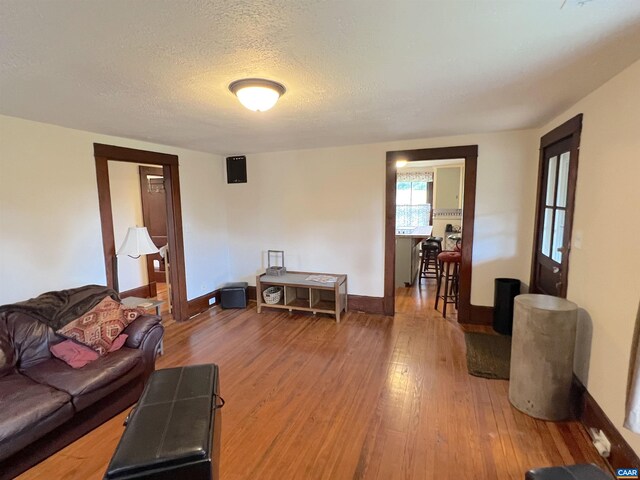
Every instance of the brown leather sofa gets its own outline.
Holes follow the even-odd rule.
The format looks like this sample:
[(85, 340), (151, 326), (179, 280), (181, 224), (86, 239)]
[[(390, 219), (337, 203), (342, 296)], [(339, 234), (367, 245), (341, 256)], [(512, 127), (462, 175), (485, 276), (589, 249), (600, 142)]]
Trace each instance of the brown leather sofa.
[[(75, 369), (50, 354), (49, 346), (64, 340), (49, 326), (25, 312), (0, 307), (0, 378), (0, 479), (12, 478), (65, 446), (136, 402), (148, 377), (154, 371), (156, 353), (164, 331), (158, 316), (141, 315), (123, 331), (128, 335), (125, 345), (119, 350), (98, 359), (79, 369)], [(107, 287), (91, 286), (67, 291), (65, 308), (86, 306), (86, 290), (118, 296)], [(36, 298), (18, 305), (27, 305)]]

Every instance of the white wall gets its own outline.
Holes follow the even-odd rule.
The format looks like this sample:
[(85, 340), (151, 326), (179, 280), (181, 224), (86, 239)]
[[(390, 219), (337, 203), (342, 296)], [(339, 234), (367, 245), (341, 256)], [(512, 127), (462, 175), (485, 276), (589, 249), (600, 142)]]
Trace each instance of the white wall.
[(230, 246), (231, 278), (255, 283), (255, 275), (265, 267), (261, 255), (268, 249), (284, 249), (288, 269), (345, 273), (349, 274), (349, 293), (361, 295), (383, 296), (385, 174), (386, 151), (420, 148), (475, 144), (479, 146), (472, 294), (473, 304), (488, 305), (493, 304), (493, 279), (502, 276), (516, 277), (528, 282), (530, 263), (537, 167), (535, 131), (529, 130), (405, 141), (344, 147), (248, 155), (248, 184), (226, 185), (229, 235), (234, 240)]
[[(139, 164), (115, 161), (109, 161), (108, 166), (114, 230), (114, 236), (117, 250), (121, 245), (130, 226), (144, 226), (140, 187)], [(145, 256), (136, 259), (125, 255), (118, 257), (118, 270), (119, 290), (122, 292), (145, 285), (149, 283)]]
[(0, 304), (23, 300), (45, 291), (72, 287), (90, 283), (106, 283), (102, 245), (93, 146), (95, 142), (175, 154), (179, 156), (188, 299), (194, 298), (215, 289), (228, 278), (227, 241), (225, 222), (216, 215), (226, 209), (223, 191), (223, 159), (215, 155), (71, 129), (4, 116), (0, 116)]
[(385, 168), (384, 161), (375, 161), (380, 152), (375, 146), (365, 146), (251, 155), (247, 157), (248, 183), (227, 185), (229, 235), (233, 240), (230, 251), (232, 277), (237, 280), (245, 280), (255, 284), (255, 275), (264, 270), (263, 252), (269, 249), (285, 250), (285, 264), (289, 270), (303, 270), (333, 273), (347, 273), (350, 293), (381, 296), (383, 272), (383, 221)]
[[(18, 301), (48, 290), (105, 282), (92, 143), (97, 142), (178, 154), (180, 165), (188, 299), (213, 290), (229, 279), (255, 281), (254, 276), (265, 266), (261, 254), (270, 248), (286, 250), (287, 267), (348, 273), (351, 294), (383, 296), (385, 151), (392, 150), (471, 144), (479, 144), (479, 154), (472, 303), (492, 305), (494, 277), (511, 276), (525, 280), (529, 277), (536, 167), (531, 152), (536, 150), (536, 131), (517, 131), (255, 155), (248, 156), (249, 184), (229, 185), (225, 183), (223, 159), (219, 156), (91, 133), (8, 117), (0, 117), (0, 195), (1, 205), (0, 302)], [(225, 211), (228, 218), (229, 236), (225, 227)]]
[[(636, 451), (640, 454), (640, 436), (622, 428), (628, 365), (633, 331), (640, 300), (640, 250), (637, 244), (640, 237), (640, 109), (640, 60), (541, 129), (538, 137), (579, 113), (584, 114), (580, 148), (573, 233), (573, 244), (570, 259), (568, 283), (568, 299), (577, 303), (583, 310), (580, 319), (575, 370), (594, 398)], [(582, 235), (582, 247), (575, 244), (576, 237)]]
[(200, 153), (196, 155), (180, 155), (180, 179), (182, 203), (184, 244), (188, 299), (191, 299), (216, 289), (230, 280), (229, 273), (229, 243), (236, 240), (228, 237), (226, 222), (227, 201), (225, 196), (226, 174), (223, 158)]

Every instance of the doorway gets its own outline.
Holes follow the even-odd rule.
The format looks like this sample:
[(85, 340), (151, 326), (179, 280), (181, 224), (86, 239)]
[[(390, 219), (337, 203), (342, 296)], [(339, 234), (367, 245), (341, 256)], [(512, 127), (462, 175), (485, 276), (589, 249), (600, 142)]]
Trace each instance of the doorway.
[(582, 114), (580, 114), (545, 135), (541, 138), (538, 183), (536, 220), (534, 234), (534, 248), (532, 260), (530, 292), (539, 293), (566, 298), (569, 260), (578, 164), (578, 156), (582, 123)]
[(161, 165), (165, 191), (165, 205), (167, 232), (167, 242), (173, 247), (168, 250), (168, 263), (175, 267), (169, 269), (169, 277), (171, 288), (170, 297), (173, 316), (177, 322), (189, 319), (186, 291), (186, 283), (184, 263), (184, 254), (178, 164), (178, 157), (173, 155), (101, 144), (95, 143), (94, 148), (103, 244), (103, 248), (107, 281), (107, 285), (113, 288), (114, 284), (114, 273), (113, 262), (116, 250), (108, 165), (108, 161), (114, 161), (134, 163), (146, 165)]
[(156, 296), (159, 288), (166, 292), (168, 283), (167, 274), (167, 263), (166, 254), (168, 247), (165, 181), (162, 168), (143, 166), (139, 166), (139, 174), (140, 190), (143, 224), (147, 229), (153, 242), (160, 252), (154, 254), (146, 255), (147, 274), (149, 281), (151, 296)]
[[(454, 250), (457, 240), (461, 240), (464, 164), (464, 159), (435, 159), (397, 164), (396, 199), (396, 248), (395, 283), (396, 287), (415, 288), (421, 291), (419, 297), (426, 299), (421, 288), (430, 279), (436, 280), (433, 265), (424, 272), (421, 263), (422, 247), (425, 240), (433, 237), (441, 239), (439, 246), (442, 250)], [(416, 294), (403, 290), (402, 296)]]
[(432, 223), (433, 183), (433, 168), (428, 165), (429, 161), (416, 161), (409, 163), (403, 163), (398, 168), (396, 187), (396, 247), (395, 280), (396, 288), (403, 287), (414, 287), (420, 283), (420, 276), (418, 271), (420, 266), (420, 255), (422, 242), (431, 235)]
[(397, 162), (401, 161), (408, 162), (432, 160), (462, 159), (464, 163), (464, 172), (462, 226), (464, 240), (462, 244), (459, 287), (460, 291), (458, 310), (458, 321), (462, 323), (471, 321), (471, 280), (475, 203), (476, 177), (478, 149), (477, 145), (462, 146), (395, 151), (387, 152), (386, 159), (385, 236), (384, 315), (395, 315), (395, 286), (396, 242), (396, 206)]

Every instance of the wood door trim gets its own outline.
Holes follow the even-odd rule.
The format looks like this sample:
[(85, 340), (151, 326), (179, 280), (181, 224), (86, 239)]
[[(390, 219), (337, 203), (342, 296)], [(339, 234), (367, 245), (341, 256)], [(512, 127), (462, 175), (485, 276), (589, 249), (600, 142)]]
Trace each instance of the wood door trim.
[(580, 133), (582, 126), (583, 113), (580, 113), (552, 130), (541, 137), (541, 149), (545, 148), (577, 133)]
[[(533, 244), (532, 251), (529, 291), (536, 292), (536, 258), (540, 240), (539, 230), (541, 222), (540, 205), (546, 178), (544, 178), (545, 148), (571, 137), (570, 158), (575, 160), (575, 169), (569, 169), (567, 200), (566, 205), (571, 204), (573, 208), (566, 210), (565, 223), (565, 230), (572, 231), (575, 206), (575, 198), (579, 160), (579, 153), (583, 114), (580, 113), (542, 136), (540, 142), (537, 192), (535, 205), (536, 211), (534, 222)], [(568, 285), (567, 283), (570, 257), (568, 255), (566, 266), (562, 273), (562, 282), (561, 297), (566, 298)]]
[(102, 238), (104, 257), (107, 285), (112, 288), (115, 284), (112, 260), (116, 252), (114, 230), (113, 226), (112, 205), (111, 201), (109, 177), (108, 170), (108, 159), (105, 157), (95, 156), (98, 195)]
[(105, 157), (111, 160), (116, 160), (125, 162), (158, 165), (178, 165), (178, 156), (170, 154), (141, 150), (104, 144), (94, 143), (94, 156)]
[(162, 165), (166, 184), (167, 220), (167, 233), (169, 244), (173, 246), (169, 250), (169, 261), (173, 266), (170, 270), (170, 280), (172, 287), (172, 310), (174, 317), (177, 321), (183, 321), (189, 319), (186, 285), (183, 234), (178, 164), (178, 157), (174, 155), (94, 143), (94, 154), (95, 160), (100, 214), (107, 285), (113, 288), (114, 278), (112, 260), (115, 254), (115, 243), (113, 225), (113, 217), (109, 183), (108, 160), (114, 160), (135, 163), (143, 163), (157, 165)]
[(187, 297), (183, 236), (178, 163), (174, 164), (164, 164), (163, 169), (163, 175), (165, 179), (165, 187), (167, 206), (167, 233), (169, 246), (168, 253), (170, 267), (169, 271), (172, 295), (172, 312), (177, 321), (188, 320), (189, 316)]
[(460, 271), (460, 296), (458, 312), (458, 318), (460, 322), (465, 323), (470, 321), (472, 309), (471, 300), (472, 259), (474, 230), (478, 145), (456, 146), (396, 151), (386, 152), (385, 216), (385, 254), (384, 277), (384, 315), (395, 315), (395, 222), (396, 218), (395, 197), (395, 189), (397, 170), (394, 163), (399, 160), (413, 161), (426, 160), (451, 159), (464, 159), (465, 170), (464, 183), (463, 216), (463, 234), (464, 238)]

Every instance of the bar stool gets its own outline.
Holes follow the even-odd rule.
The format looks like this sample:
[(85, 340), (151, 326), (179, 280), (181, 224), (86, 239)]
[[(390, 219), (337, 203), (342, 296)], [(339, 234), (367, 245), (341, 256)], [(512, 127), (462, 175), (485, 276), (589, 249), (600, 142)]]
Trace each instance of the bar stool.
[(431, 236), (424, 241), (426, 242), (433, 243), (437, 243), (440, 251), (442, 251), (442, 249), (443, 237), (435, 236)]
[[(459, 267), (461, 260), (461, 253), (456, 251), (443, 251), (437, 257), (440, 264), (440, 274), (438, 278), (435, 305), (436, 310), (438, 307), (439, 299), (442, 298), (443, 302), (443, 317), (446, 318), (447, 304), (454, 304), (458, 309), (458, 299)], [(444, 278), (444, 290), (441, 296), (440, 292)]]
[(439, 263), (437, 259), (438, 256), (441, 252), (441, 244), (428, 238), (422, 245), (422, 254), (420, 270), (420, 276), (419, 283), (423, 278), (426, 279), (432, 278), (437, 280), (439, 276)]

